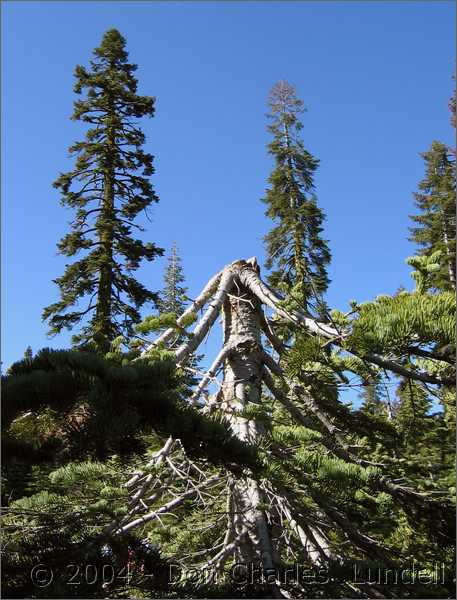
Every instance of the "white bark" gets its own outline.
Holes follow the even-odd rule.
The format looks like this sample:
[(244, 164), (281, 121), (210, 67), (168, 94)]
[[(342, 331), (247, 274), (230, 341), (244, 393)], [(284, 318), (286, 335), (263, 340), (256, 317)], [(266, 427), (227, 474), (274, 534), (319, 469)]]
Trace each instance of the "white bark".
[(229, 266), (223, 271), (217, 291), (204, 315), (195, 328), (191, 335), (191, 339), (182, 344), (176, 351), (175, 356), (178, 364), (184, 364), (192, 353), (201, 343), (216, 319), (225, 300), (227, 294), (231, 289), (233, 285), (234, 275), (233, 269)]
[(197, 494), (200, 489), (208, 489), (222, 478), (218, 475), (214, 475), (197, 486), (193, 487), (178, 497), (173, 499), (158, 509), (141, 516), (134, 520), (119, 528), (115, 533), (124, 533), (138, 526), (146, 523), (154, 519), (158, 519), (160, 515), (164, 515), (170, 512), (175, 508), (182, 504), (185, 500)]
[(278, 315), (295, 324), (303, 327), (314, 333), (329, 339), (341, 340), (342, 334), (334, 328), (330, 326), (307, 317), (300, 311), (288, 311), (282, 308), (280, 304), (283, 300), (281, 296), (272, 290), (262, 281), (257, 273), (253, 269), (245, 267), (239, 272), (239, 279), (260, 301), (276, 311)]
[[(212, 296), (216, 290), (222, 275), (222, 271), (221, 271), (210, 279), (200, 294), (194, 301), (177, 320), (177, 325), (182, 325), (190, 314), (195, 313), (203, 307)], [(150, 350), (161, 343), (165, 343), (173, 336), (176, 331), (174, 328), (169, 328), (163, 333), (142, 352), (141, 356), (145, 356)]]
[[(209, 305), (187, 341), (175, 351), (176, 362), (183, 366), (203, 340), (221, 311), (223, 315), (224, 340), (223, 347), (194, 392), (193, 400), (197, 399), (222, 364), (224, 368), (223, 382), (217, 397), (218, 408), (225, 414), (235, 434), (241, 441), (257, 445), (264, 432), (261, 422), (245, 414), (247, 408), (261, 405), (261, 387), (263, 380), (272, 393), (299, 423), (319, 430), (323, 435), (322, 443), (345, 460), (365, 466), (370, 463), (355, 456), (338, 428), (303, 387), (287, 381), (280, 365), (262, 350), (261, 333), (263, 329), (278, 354), (282, 353), (284, 346), (271, 330), (261, 310), (262, 303), (271, 307), (284, 319), (340, 345), (347, 334), (309, 318), (299, 311), (288, 311), (281, 307), (281, 297), (264, 284), (258, 274), (255, 260), (233, 262), (212, 279), (182, 318), (202, 307), (211, 298)], [(227, 509), (228, 521), (223, 542), (207, 550), (206, 554), (217, 552), (205, 565), (219, 569), (232, 554), (239, 561), (248, 563), (260, 561), (265, 572), (275, 568), (275, 546), (262, 505), (266, 501), (268, 490), (264, 492), (258, 482), (246, 475), (231, 482)], [(201, 471), (196, 481), (187, 481), (185, 490), (162, 506), (128, 522), (124, 518), (117, 528), (117, 532), (124, 532), (169, 513), (193, 496), (206, 507), (202, 490), (206, 491), (222, 478), (218, 475), (207, 479)], [(307, 522), (297, 507), (289, 500), (283, 511), (292, 528), (312, 561), (318, 563), (329, 557), (325, 539), (317, 529)], [(357, 546), (381, 555), (382, 551), (374, 540), (359, 533), (339, 511), (324, 498), (314, 497), (317, 503), (334, 523), (340, 527)], [(165, 459), (179, 479), (186, 479), (186, 473), (170, 463), (170, 454), (176, 442), (170, 438), (165, 446), (150, 462), (157, 464)], [(392, 494), (401, 495), (406, 493), (405, 489), (397, 486), (385, 477), (369, 481), (374, 489), (384, 489)], [(142, 499), (151, 482), (143, 473), (136, 473), (126, 485), (130, 487), (143, 484), (140, 493), (134, 494), (135, 501)], [(296, 395), (311, 413), (307, 417), (288, 395), (289, 391)], [(171, 329), (160, 336), (149, 348), (168, 340), (176, 330)], [(274, 597), (285, 597), (277, 582), (269, 585)], [(272, 376), (265, 367), (280, 378), (286, 392), (276, 386)], [(151, 498), (161, 497), (161, 487), (156, 492)], [(387, 360), (375, 356), (379, 363)], [(158, 485), (167, 486), (162, 480)]]
[(446, 248), (448, 269), (449, 277), (451, 284), (454, 290), (456, 289), (456, 276), (454, 271), (455, 265), (452, 259), (452, 250), (448, 232), (446, 217), (443, 210), (442, 213), (442, 220), (443, 240)]
[[(280, 295), (275, 292), (265, 284), (254, 270), (247, 266), (242, 268), (239, 274), (239, 278), (260, 300), (260, 301), (276, 311), (277, 314), (293, 324), (303, 327), (309, 331), (323, 337), (338, 345), (349, 335), (349, 332), (341, 332), (328, 325), (307, 317), (299, 310), (288, 311), (281, 307), (279, 303), (283, 300)], [(368, 354), (362, 357), (368, 361), (405, 377), (428, 383), (441, 384), (451, 384), (455, 382), (449, 378), (440, 379), (433, 375), (427, 373), (412, 371), (393, 361), (374, 354)], [(346, 350), (357, 357), (357, 353), (351, 350)]]
[(167, 440), (165, 444), (153, 457), (147, 464), (146, 467), (148, 468), (154, 465), (159, 466), (167, 456), (169, 456), (176, 444), (176, 440), (175, 440), (170, 436)]
[[(263, 363), (261, 345), (261, 335), (258, 299), (247, 289), (236, 281), (233, 294), (224, 302), (224, 346), (230, 347), (231, 351), (225, 361), (221, 408), (226, 414), (237, 437), (243, 441), (256, 444), (263, 433), (263, 428), (256, 420), (243, 417), (239, 413), (251, 405), (259, 405), (261, 401), (261, 390)], [(258, 483), (248, 477), (235, 481), (233, 498), (235, 511), (240, 517), (235, 527), (239, 538), (237, 551), (244, 561), (256, 561), (260, 559), (263, 569), (267, 571), (274, 568), (273, 549), (265, 514), (260, 506), (264, 498)], [(284, 597), (277, 584), (271, 584), (270, 588), (275, 597)], [(242, 535), (245, 529), (248, 535)]]
[(203, 390), (210, 380), (214, 378), (219, 368), (226, 358), (232, 348), (228, 345), (225, 345), (221, 350), (206, 373), (205, 373), (191, 397), (191, 402), (196, 402)]
[(315, 565), (322, 564), (323, 560), (327, 558), (327, 557), (324, 553), (322, 548), (318, 548), (313, 542), (310, 537), (305, 531), (301, 525), (299, 525), (293, 516), (288, 506), (284, 503), (281, 507), (289, 523), (289, 525), (298, 537), (311, 563)]

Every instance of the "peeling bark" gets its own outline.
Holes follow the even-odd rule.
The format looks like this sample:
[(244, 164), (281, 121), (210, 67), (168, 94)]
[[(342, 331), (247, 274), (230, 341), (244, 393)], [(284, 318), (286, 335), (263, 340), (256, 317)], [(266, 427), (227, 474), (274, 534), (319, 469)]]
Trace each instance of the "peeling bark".
[[(251, 405), (260, 405), (262, 380), (263, 361), (261, 345), (261, 333), (259, 313), (259, 301), (248, 289), (236, 281), (233, 288), (237, 291), (224, 302), (224, 346), (231, 349), (225, 361), (222, 389), (222, 400), (220, 408), (227, 416), (234, 432), (241, 440), (253, 444), (257, 443), (264, 432), (263, 428), (258, 421), (244, 417), (240, 413)], [(234, 482), (234, 509), (242, 517), (237, 525), (238, 537), (245, 529), (248, 533), (239, 540), (239, 554), (245, 562), (257, 562), (259, 558), (266, 573), (275, 568), (273, 547), (265, 514), (261, 507), (264, 498), (258, 483), (252, 478), (246, 477)], [(274, 596), (280, 598), (284, 597), (277, 584), (271, 584), (270, 588)]]

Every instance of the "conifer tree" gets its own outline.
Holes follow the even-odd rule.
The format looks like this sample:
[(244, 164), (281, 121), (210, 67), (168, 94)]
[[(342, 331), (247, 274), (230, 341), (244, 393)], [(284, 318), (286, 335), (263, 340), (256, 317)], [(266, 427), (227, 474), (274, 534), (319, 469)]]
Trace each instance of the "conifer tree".
[(361, 410), (372, 415), (387, 415), (390, 420), (393, 415), (392, 406), (389, 398), (386, 394), (386, 389), (378, 379), (372, 378), (365, 383), (359, 396), (360, 400), (362, 401)]
[(275, 222), (275, 226), (265, 237), (267, 253), (266, 267), (275, 269), (270, 276), (269, 280), (272, 285), (283, 283), (283, 287), (297, 300), (301, 307), (309, 311), (311, 299), (315, 298), (320, 309), (322, 309), (321, 295), (326, 291), (329, 281), (326, 268), (330, 260), (330, 253), (326, 242), (321, 236), (324, 217), (323, 211), (318, 207), (314, 193), (314, 174), (320, 162), (305, 149), (299, 135), (302, 125), (298, 117), (304, 110), (303, 103), (297, 96), (294, 88), (286, 81), (278, 81), (271, 90), (268, 102), (270, 107), (268, 117), (272, 120), (268, 128), (274, 138), (268, 148), (275, 161), (275, 167), (269, 178), (270, 187), (263, 200), (267, 206), (266, 215)]
[(179, 256), (176, 243), (173, 243), (167, 263), (164, 279), (164, 287), (160, 294), (160, 299), (158, 303), (158, 308), (161, 313), (173, 313), (177, 317), (181, 316), (185, 309), (187, 298), (187, 288), (182, 285), (185, 280), (180, 256)]
[(32, 349), (30, 345), (28, 345), (24, 353), (24, 358), (28, 360), (31, 360), (33, 357), (33, 353)]
[(456, 231), (455, 216), (456, 208), (455, 161), (452, 157), (448, 147), (441, 142), (433, 141), (430, 150), (422, 154), (425, 162), (426, 170), (425, 178), (419, 183), (419, 192), (415, 193), (416, 205), (420, 213), (411, 217), (416, 226), (411, 228), (411, 239), (421, 246), (420, 255), (430, 256), (439, 250), (442, 256), (441, 267), (435, 274), (433, 278), (433, 284), (435, 288), (443, 290), (455, 289), (456, 285), (455, 273), (456, 269), (455, 247)]
[[(165, 569), (162, 558), (185, 570), (205, 575), (203, 579), (175, 581), (168, 591), (148, 575), (140, 582), (146, 596), (213, 597), (426, 597), (427, 590), (416, 582), (379, 585), (353, 580), (355, 564), (364, 573), (368, 567), (398, 569), (413, 560), (429, 573), (439, 561), (448, 569), (435, 597), (452, 597), (452, 520), (451, 491), (456, 489), (451, 463), (454, 446), (447, 442), (443, 457), (438, 453), (446, 420), (428, 418), (430, 384), (450, 391), (456, 374), (448, 348), (455, 347), (455, 297), (450, 293), (404, 292), (355, 306), (350, 315), (333, 311), (332, 316), (339, 329), (285, 308), (281, 298), (261, 280), (255, 259), (234, 261), (213, 277), (175, 324), (185, 329), (188, 315), (202, 313), (192, 332), (184, 331), (184, 342), (172, 351), (166, 344), (177, 334), (174, 325), (158, 336), (142, 355), (142, 360), (122, 355), (110, 359), (86, 352), (43, 351), (13, 366), (3, 385), (2, 423), (5, 441), (19, 449), (29, 442), (31, 425), (22, 415), (27, 410), (32, 421), (47, 408), (53, 412), (35, 427), (42, 453), (56, 460), (46, 422), (64, 427), (66, 440), (60, 436), (57, 456), (78, 459), (32, 482), (38, 494), (15, 495), (6, 512), (7, 543), (17, 549), (7, 563), (9, 578), (18, 577), (14, 587), (32, 595), (30, 581), (19, 574), (30, 569), (39, 529), (38, 560), (59, 570), (66, 564), (86, 560), (90, 550), (99, 566), (103, 548), (110, 547), (114, 560), (119, 549), (145, 542), (162, 553), (145, 556), (159, 576)], [(337, 397), (340, 383), (349, 384), (346, 374), (365, 382), (378, 381), (385, 371), (403, 378), (401, 416), (389, 422), (386, 414), (351, 409)], [(220, 314), (224, 321), (223, 347), (190, 396), (178, 379)], [(312, 569), (326, 568), (326, 583), (317, 586), (295, 579), (284, 581), (279, 575), (293, 563)], [(276, 337), (275, 324), (267, 321), (262, 305), (269, 306), (294, 327), (294, 344), (288, 348)], [(238, 563), (255, 567), (252, 586), (229, 578)], [(138, 597), (137, 583), (121, 590), (115, 586), (93, 592), (107, 597)], [(73, 432), (68, 418), (84, 399), (89, 410)], [(263, 336), (271, 342), (280, 360), (264, 351)], [(8, 471), (7, 492), (15, 485), (15, 469)], [(45, 593), (62, 598), (57, 581)], [(203, 395), (209, 380), (216, 384), (215, 395)]]
[[(89, 70), (79, 64), (75, 71), (76, 83), (74, 89), (77, 94), (86, 93), (86, 97), (74, 103), (73, 119), (90, 125), (84, 141), (76, 142), (68, 151), (77, 157), (74, 169), (60, 175), (53, 185), (62, 193), (61, 201), (63, 205), (76, 210), (75, 218), (71, 224), (71, 232), (64, 236), (57, 246), (61, 254), (72, 257), (84, 250), (89, 251), (84, 257), (67, 266), (64, 275), (54, 280), (60, 289), (60, 300), (44, 309), (43, 319), (49, 321), (51, 334), (59, 333), (64, 327), (70, 329), (87, 317), (89, 321), (74, 339), (74, 343), (89, 343), (104, 352), (117, 335), (131, 333), (133, 325), (140, 321), (139, 309), (145, 302), (153, 302), (158, 298), (131, 275), (144, 259), (150, 261), (164, 252), (152, 242), (146, 243), (132, 236), (132, 228), (143, 231), (134, 221), (135, 217), (158, 199), (148, 178), (153, 174), (153, 156), (141, 150), (146, 137), (136, 125), (136, 118), (154, 115), (154, 97), (137, 95), (137, 79), (133, 76), (137, 66), (128, 62), (128, 54), (125, 49), (125, 40), (117, 30), (111, 29), (106, 32), (99, 47), (94, 50)], [(83, 307), (82, 300), (89, 295), (88, 303)]]
[[(457, 123), (456, 120), (456, 90), (454, 86), (454, 89), (453, 94), (451, 97), (449, 103), (449, 109), (451, 113), (450, 121), (452, 126), (455, 128)], [(454, 82), (455, 80), (455, 76), (453, 76)]]

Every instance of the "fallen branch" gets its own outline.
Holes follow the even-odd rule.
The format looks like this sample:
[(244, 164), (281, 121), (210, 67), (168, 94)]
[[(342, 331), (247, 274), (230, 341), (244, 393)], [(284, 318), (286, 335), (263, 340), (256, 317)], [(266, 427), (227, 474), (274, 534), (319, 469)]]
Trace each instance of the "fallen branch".
[(122, 534), (136, 527), (159, 517), (159, 515), (170, 513), (170, 511), (183, 503), (183, 502), (197, 493), (198, 489), (211, 486), (216, 483), (222, 478), (218, 475), (214, 475), (197, 486), (187, 491), (180, 496), (170, 501), (158, 509), (140, 517), (123, 526), (118, 528), (114, 533)]

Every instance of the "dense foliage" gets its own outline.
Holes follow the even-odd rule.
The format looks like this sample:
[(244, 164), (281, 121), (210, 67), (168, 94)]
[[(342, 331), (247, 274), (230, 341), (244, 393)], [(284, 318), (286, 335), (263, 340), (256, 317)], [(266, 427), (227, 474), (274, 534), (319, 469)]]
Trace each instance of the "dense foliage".
[(314, 191), (314, 174), (318, 166), (319, 162), (304, 146), (299, 134), (303, 126), (298, 117), (304, 110), (303, 103), (297, 96), (293, 87), (285, 81), (279, 81), (271, 90), (269, 99), (270, 119), (269, 131), (274, 136), (269, 146), (269, 153), (274, 157), (275, 165), (269, 179), (270, 186), (263, 200), (267, 206), (266, 215), (274, 221), (275, 226), (265, 237), (267, 256), (266, 267), (274, 269), (270, 275), (269, 279), (273, 286), (279, 286), (290, 294), (298, 304), (308, 310), (315, 309), (318, 313), (322, 311), (321, 295), (326, 291), (329, 281), (326, 268), (330, 260), (330, 253), (327, 243), (322, 237), (324, 214), (318, 206)]
[[(72, 118), (89, 124), (85, 140), (70, 146), (70, 153), (77, 156), (74, 170), (60, 175), (53, 185), (61, 191), (61, 203), (77, 211), (71, 226), (71, 232), (64, 236), (57, 246), (61, 254), (71, 257), (83, 251), (89, 251), (84, 257), (66, 267), (64, 275), (55, 280), (60, 290), (60, 300), (44, 309), (43, 318), (49, 321), (51, 334), (56, 334), (64, 328), (70, 329), (84, 319), (91, 318), (74, 338), (75, 344), (88, 343), (105, 352), (109, 349), (110, 342), (121, 333), (132, 334), (133, 325), (141, 320), (139, 310), (146, 302), (154, 302), (158, 296), (147, 289), (131, 275), (144, 259), (150, 261), (164, 252), (153, 243), (132, 237), (132, 229), (143, 230), (134, 221), (135, 217), (158, 199), (148, 178), (154, 173), (153, 156), (141, 150), (146, 137), (136, 125), (137, 118), (154, 115), (154, 97), (137, 95), (136, 65), (129, 63), (124, 39), (116, 29), (106, 31), (100, 47), (96, 48), (90, 70), (78, 65), (75, 71), (75, 93), (80, 94), (86, 91), (86, 98), (75, 102)], [(82, 307), (81, 300), (87, 296), (91, 297), (86, 305)]]
[(438, 251), (441, 252), (440, 268), (433, 274), (432, 283), (436, 289), (450, 289), (455, 291), (456, 283), (455, 279), (456, 263), (455, 254), (456, 232), (456, 192), (455, 169), (455, 157), (450, 153), (450, 149), (440, 142), (434, 141), (429, 151), (422, 154), (426, 167), (426, 175), (419, 185), (419, 192), (415, 194), (417, 208), (421, 211), (412, 217), (415, 226), (412, 230), (412, 239), (421, 246), (421, 255), (429, 256)]

